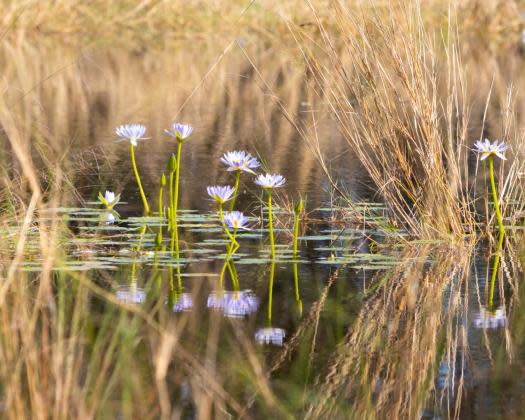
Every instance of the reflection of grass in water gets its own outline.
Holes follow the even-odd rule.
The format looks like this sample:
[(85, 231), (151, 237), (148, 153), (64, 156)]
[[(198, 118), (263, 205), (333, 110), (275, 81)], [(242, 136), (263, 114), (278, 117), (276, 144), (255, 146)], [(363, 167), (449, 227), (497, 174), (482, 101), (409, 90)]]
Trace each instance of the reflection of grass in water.
[[(347, 409), (339, 402), (349, 399), (353, 418), (367, 418), (386, 415), (403, 418), (417, 417), (425, 407), (429, 393), (432, 389), (434, 369), (443, 355), (438, 348), (443, 347), (446, 355), (458, 348), (466, 351), (466, 344), (463, 340), (462, 330), (456, 328), (454, 321), (466, 303), (459, 298), (468, 267), (468, 252), (463, 252), (465, 259), (458, 259), (458, 254), (437, 252), (435, 261), (426, 273), (423, 268), (429, 259), (424, 248), (413, 255), (407, 253), (410, 262), (401, 265), (388, 273), (389, 279), (378, 288), (364, 306), (356, 322), (349, 331), (341, 345), (338, 354), (332, 358), (329, 375), (320, 381), (319, 397), (309, 406), (308, 413), (311, 418), (343, 416)], [(444, 290), (448, 288), (452, 280), (455, 284), (447, 303), (443, 309)], [(438, 345), (440, 337), (444, 338), (444, 343)], [(459, 377), (459, 386), (463, 386)]]
[[(175, 395), (187, 385), (191, 390), (190, 402), (199, 405), (208, 398), (236, 413), (242, 412), (246, 399), (245, 388), (255, 389), (261, 398), (251, 412), (273, 407), (284, 415), (300, 412), (312, 403), (312, 416), (345, 416), (350, 415), (348, 405), (336, 403), (349, 399), (356, 418), (366, 418), (376, 412), (409, 417), (425, 406), (433, 387), (433, 376), (441, 359), (448, 360), (444, 365), (452, 366), (457, 349), (465, 351), (462, 332), (453, 321), (464, 304), (459, 296), (468, 264), (468, 250), (448, 252), (419, 245), (397, 257), (400, 265), (372, 279), (364, 305), (355, 321), (341, 309), (341, 303), (328, 296), (328, 289), (322, 289), (318, 302), (305, 306), (306, 314), (284, 344), (283, 350), (271, 354), (268, 366), (278, 380), (269, 379), (255, 343), (245, 336), (244, 328), (218, 320), (213, 325), (194, 308), (194, 314), (185, 313), (174, 319), (167, 314), (165, 285), (153, 268), (147, 268), (136, 259), (136, 279), (148, 292), (148, 301), (142, 306), (121, 305), (88, 273), (55, 273), (67, 288), (61, 291), (66, 300), (60, 310), (71, 310), (77, 305), (79, 326), (69, 330), (69, 315), (59, 322), (42, 302), (38, 318), (47, 317), (52, 329), (62, 329), (63, 342), (53, 357), (59, 357), (67, 351), (74, 352), (73, 365), (87, 367), (89, 380), (79, 383), (77, 375), (68, 379), (80, 397), (70, 402), (70, 410), (78, 410), (77, 401), (92, 403), (85, 395), (97, 400), (92, 407), (99, 412), (114, 412), (116, 404), (124, 404), (123, 408), (141, 413), (150, 409), (166, 394)], [(31, 359), (28, 354), (19, 362), (31, 369), (42, 369), (42, 358)], [(221, 336), (214, 359), (208, 349), (208, 333)], [(134, 224), (135, 236), (125, 238), (139, 248), (141, 241), (140, 218)], [(122, 269), (110, 274), (115, 283), (129, 281), (129, 271)], [(26, 338), (26, 345), (39, 349), (45, 343), (38, 340), (43, 330), (38, 330), (34, 337)], [(90, 370), (101, 360), (110, 365), (109, 373)], [(88, 330), (92, 341), (84, 342), (82, 337), (69, 337), (79, 331)], [(449, 302), (443, 303), (444, 289), (455, 283)], [(200, 282), (188, 282), (186, 286), (193, 284), (192, 297), (199, 296)], [(282, 384), (281, 371), (294, 373)], [(3, 307), (0, 312), (9, 318), (16, 316)], [(81, 301), (74, 293), (77, 287), (83, 289)], [(60, 388), (62, 379), (53, 377), (52, 383)], [(163, 403), (168, 411), (172, 406), (168, 397)], [(200, 380), (188, 385), (188, 379), (193, 375)], [(28, 300), (21, 310), (32, 312)], [(291, 302), (297, 299), (291, 283)], [(152, 237), (148, 243), (152, 249), (156, 246)], [(242, 371), (240, 378), (232, 379), (237, 371)], [(149, 402), (141, 408), (134, 405), (143, 404), (145, 397)], [(0, 327), (0, 335), (11, 333)], [(469, 353), (460, 353), (458, 357), (467, 358)], [(272, 304), (283, 304), (277, 298)], [(11, 289), (10, 294), (23, 293)], [(291, 392), (283, 393), (283, 385)], [(465, 262), (457, 255), (465, 255)]]

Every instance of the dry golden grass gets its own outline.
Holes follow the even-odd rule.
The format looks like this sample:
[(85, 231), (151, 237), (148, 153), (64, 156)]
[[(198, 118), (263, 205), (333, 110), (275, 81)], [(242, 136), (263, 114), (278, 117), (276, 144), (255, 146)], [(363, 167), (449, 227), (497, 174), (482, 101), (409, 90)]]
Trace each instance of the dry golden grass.
[[(302, 334), (316, 327), (334, 275), (294, 337), (267, 372), (250, 341), (239, 332), (231, 354), (218, 356), (221, 319), (212, 319), (199, 355), (193, 353), (192, 342), (180, 343), (181, 336), (200, 328), (191, 317), (169, 318), (157, 307), (144, 310), (121, 305), (89, 275), (53, 271), (63, 254), (59, 245), (65, 230), (54, 217), (42, 217), (42, 210), (80, 202), (104, 183), (98, 175), (118, 165), (120, 152), (108, 147), (115, 126), (129, 119), (148, 121), (153, 136), (158, 136), (169, 121), (202, 115), (202, 139), (221, 133), (206, 152), (215, 160), (228, 146), (249, 145), (271, 157), (275, 172), (290, 165), (291, 156), (299, 161), (292, 183), (303, 186), (321, 177), (321, 169), (332, 175), (324, 153), (351, 149), (356, 156), (348, 165), (363, 164), (395, 218), (414, 234), (423, 237), (462, 236), (477, 229), (473, 203), (481, 193), (476, 187), (469, 147), (481, 132), (497, 133), (512, 145), (513, 159), (499, 172), (500, 191), (512, 222), (522, 217), (510, 200), (524, 203), (522, 185), (517, 178), (523, 171), (523, 104), (516, 86), (509, 86), (508, 77), (521, 63), (502, 63), (496, 51), (519, 31), (518, 7), (514, 1), (466, 1), (449, 15), (447, 1), (407, 2), (315, 2), (231, 2), (96, 1), (83, 4), (58, 0), (51, 3), (3, 1), (0, 92), (1, 198), (5, 205), (2, 220), (3, 227), (14, 217), (18, 229), (9, 231), (11, 248), (0, 244), (0, 380), (5, 418), (94, 418), (109, 412), (143, 418), (170, 418), (183, 410), (169, 399), (173, 390), (188, 385), (201, 418), (248, 413), (254, 401), (280, 416), (290, 415), (281, 396), (272, 388), (271, 373), (296, 351)], [(436, 341), (438, 332), (450, 361), (464, 345), (464, 331), (452, 322), (463, 304), (454, 289), (447, 315), (441, 312), (443, 291), (453, 277), (461, 285), (468, 267), (468, 252), (439, 252), (429, 272), (421, 276), (428, 253), (420, 250), (406, 253), (416, 261), (401, 265), (365, 305), (330, 363), (331, 371), (305, 412), (313, 418), (348, 413), (336, 404), (337, 398), (352, 398), (356, 419), (379, 414), (416, 417), (433, 388), (429, 379), (439, 360)], [(42, 271), (34, 276), (20, 271), (29, 235), (37, 229)], [(249, 399), (227, 368), (228, 357), (239, 361), (239, 371), (251, 386)], [(140, 163), (153, 185), (159, 170), (145, 157)], [(201, 48), (158, 50), (180, 41), (198, 41)], [(301, 136), (315, 153), (288, 152)], [(93, 295), (107, 306), (94, 323)], [(196, 206), (189, 191), (182, 199), (183, 208)], [(477, 42), (486, 43), (488, 53), (476, 58)], [(115, 186), (124, 188), (131, 176), (131, 168)], [(245, 35), (249, 42), (240, 49), (232, 42)], [(220, 172), (206, 163), (205, 169), (213, 180)], [(166, 150), (159, 140), (151, 148), (152, 152)], [(331, 117), (337, 121), (338, 133), (331, 126)], [(450, 413), (455, 417), (459, 406), (452, 405)], [(105, 50), (112, 43), (121, 50)], [(522, 87), (523, 74), (514, 80)], [(247, 136), (232, 140), (239, 131)]]

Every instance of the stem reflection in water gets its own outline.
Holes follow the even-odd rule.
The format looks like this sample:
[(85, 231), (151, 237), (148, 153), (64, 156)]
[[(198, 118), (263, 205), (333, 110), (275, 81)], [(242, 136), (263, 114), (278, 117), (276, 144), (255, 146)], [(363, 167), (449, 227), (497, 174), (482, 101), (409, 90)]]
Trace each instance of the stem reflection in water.
[(493, 301), (495, 285), (498, 271), (501, 254), (502, 250), (502, 246), (504, 237), (504, 230), (500, 230), (499, 237), (495, 257), (493, 265), (490, 285), (489, 302), (489, 310), (493, 312)]

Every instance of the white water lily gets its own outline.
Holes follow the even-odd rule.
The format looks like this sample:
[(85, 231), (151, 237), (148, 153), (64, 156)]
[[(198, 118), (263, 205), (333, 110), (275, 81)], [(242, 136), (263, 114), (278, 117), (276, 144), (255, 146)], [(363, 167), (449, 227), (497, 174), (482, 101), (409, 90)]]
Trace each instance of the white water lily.
[(120, 201), (120, 194), (116, 195), (113, 191), (106, 190), (104, 196), (99, 192), (98, 198), (105, 207), (110, 210)]
[(487, 139), (483, 140), (479, 140), (474, 144), (475, 150), (481, 156), (479, 160), (485, 160), (487, 157), (495, 155), (503, 160), (507, 160), (503, 153), (508, 149), (508, 145), (502, 141), (500, 144), (498, 140), (496, 140), (492, 143)]
[(193, 127), (192, 126), (188, 124), (178, 123), (173, 123), (172, 128), (172, 130), (165, 130), (166, 133), (180, 141), (182, 141), (189, 137), (193, 131)]
[(243, 291), (221, 291), (212, 293), (208, 296), (207, 305), (208, 309), (218, 310), (223, 312), (225, 316), (236, 318), (247, 316), (257, 311), (259, 304), (259, 298), (250, 290), (245, 290)]
[(116, 294), (116, 299), (121, 302), (127, 304), (140, 304), (146, 302), (146, 294), (143, 288), (136, 287), (136, 284), (132, 284), (129, 286), (121, 286), (117, 289)]
[(244, 171), (249, 173), (256, 174), (252, 169), (258, 168), (260, 165), (259, 161), (249, 153), (242, 151), (232, 151), (224, 154), (220, 159), (222, 163), (228, 165), (227, 171)]
[(490, 329), (500, 328), (505, 326), (507, 320), (506, 315), (505, 308), (506, 307), (502, 306), (493, 311), (481, 306), (479, 313), (474, 316), (473, 325), (475, 328)]
[(248, 230), (247, 224), (249, 220), (248, 217), (244, 216), (242, 212), (236, 211), (230, 212), (225, 212), (224, 217), (224, 221), (227, 226), (235, 230), (239, 229)]
[(137, 146), (139, 140), (144, 140), (148, 138), (144, 137), (146, 131), (146, 127), (141, 124), (124, 124), (116, 128), (115, 132), (120, 139), (115, 142), (119, 142), (127, 140), (134, 146)]
[(255, 340), (260, 344), (271, 344), (277, 346), (282, 346), (285, 338), (286, 334), (285, 330), (280, 328), (266, 327), (268, 328), (262, 328), (256, 331), (255, 336)]
[(287, 180), (281, 175), (277, 174), (260, 174), (256, 179), (254, 183), (266, 189), (270, 189), (283, 186)]
[(228, 186), (207, 186), (207, 192), (210, 197), (214, 199), (217, 203), (222, 204), (231, 199), (233, 194), (235, 191), (234, 187)]
[(172, 308), (173, 312), (185, 312), (190, 311), (193, 307), (193, 302), (192, 295), (189, 293), (183, 293), (177, 295), (174, 304)]

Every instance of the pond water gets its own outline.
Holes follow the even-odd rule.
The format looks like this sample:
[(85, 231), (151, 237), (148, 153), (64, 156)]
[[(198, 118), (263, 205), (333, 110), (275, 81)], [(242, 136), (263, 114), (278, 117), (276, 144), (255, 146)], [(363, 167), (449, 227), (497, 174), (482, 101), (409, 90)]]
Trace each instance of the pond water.
[[(413, 241), (395, 227), (385, 229), (387, 210), (379, 203), (370, 182), (349, 151), (332, 121), (323, 119), (318, 128), (326, 158), (341, 188), (357, 201), (352, 211), (334, 195), (332, 186), (308, 146), (279, 114), (279, 109), (267, 98), (260, 100), (258, 80), (239, 58), (217, 72), (214, 81), (221, 80), (220, 89), (204, 86), (189, 105), (178, 112), (189, 90), (172, 75), (181, 67), (172, 68), (159, 80), (168, 58), (101, 56), (94, 65), (92, 60), (80, 61), (72, 76), (62, 75), (65, 85), (78, 76), (85, 82), (85, 112), (72, 108), (61, 138), (75, 137), (69, 175), (76, 195), (39, 214), (42, 221), (55, 221), (63, 228), (53, 269), (53, 286), (66, 314), (82, 318), (80, 351), (89, 354), (78, 369), (83, 381), (91, 387), (90, 375), (103, 370), (109, 386), (99, 410), (124, 418), (155, 418), (173, 409), (181, 418), (214, 417), (283, 418), (389, 418), (514, 418), (525, 405), (523, 388), (525, 313), (521, 308), (521, 249), (518, 245), (505, 246), (495, 282), (491, 284), (495, 250), (491, 243), (474, 246)], [(241, 148), (259, 156), (265, 169), (285, 175), (288, 183), (275, 194), (277, 258), (270, 258), (265, 197), (253, 183), (253, 176), (243, 174), (237, 208), (249, 214), (252, 230), (238, 234), (240, 247), (230, 267), (224, 265), (227, 243), (218, 221), (215, 204), (206, 196), (206, 186), (234, 182), (219, 159), (224, 152)], [(128, 144), (112, 144), (114, 126), (126, 122), (146, 123), (152, 138), (137, 146), (137, 162), (152, 209), (156, 209), (160, 176), (177, 144), (161, 133), (175, 117), (194, 125), (196, 131), (183, 147), (179, 225), (181, 249), (181, 261), (174, 260), (165, 218), (144, 216), (131, 165)], [(289, 63), (283, 62), (270, 72), (299, 124), (310, 127), (309, 111), (321, 104), (301, 88), (300, 69), (284, 70)], [(46, 264), (41, 254), (38, 229), (30, 230), (20, 270), (28, 274), (32, 287)], [(300, 195), (307, 197), (307, 212), (302, 216), (298, 258), (292, 258), (293, 204)], [(95, 195), (107, 189), (120, 193), (123, 199), (112, 216), (102, 210)], [(39, 94), (50, 115), (55, 103), (44, 83)], [(118, 87), (108, 88), (93, 75), (93, 66), (102, 80), (112, 80)], [(166, 99), (164, 93), (178, 91), (177, 99)], [(119, 61), (118, 71), (110, 66), (114, 59)], [(155, 240), (162, 228), (163, 242)], [(56, 151), (65, 146), (57, 139)], [(109, 360), (98, 361), (107, 351)], [(131, 88), (125, 99), (126, 81)]]

